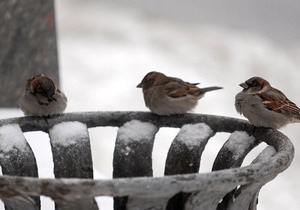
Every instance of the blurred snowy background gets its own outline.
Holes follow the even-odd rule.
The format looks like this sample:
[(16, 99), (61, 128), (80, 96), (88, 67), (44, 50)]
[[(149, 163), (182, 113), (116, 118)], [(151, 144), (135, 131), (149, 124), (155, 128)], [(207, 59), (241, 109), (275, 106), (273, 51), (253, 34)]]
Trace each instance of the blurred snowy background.
[[(201, 82), (200, 87), (215, 85), (224, 87), (223, 90), (207, 93), (193, 112), (243, 118), (234, 111), (234, 95), (242, 89), (237, 85), (253, 76), (261, 76), (268, 80), (271, 84), (284, 92), (288, 98), (300, 106), (300, 99), (297, 92), (300, 88), (300, 72), (298, 67), (300, 63), (300, 2), (293, 0), (280, 1), (276, 0), (258, 0), (243, 2), (237, 0), (221, 1), (204, 0), (200, 1), (192, 0), (183, 1), (177, 0), (122, 0), (106, 1), (88, 0), (84, 1), (74, 0), (56, 1), (56, 14), (61, 82), (61, 88), (68, 97), (68, 107), (66, 112), (89, 111), (146, 111), (141, 90), (135, 87), (147, 73), (154, 70), (192, 82)], [(289, 125), (281, 131), (293, 141), (296, 148), (295, 158), (291, 167), (261, 189), (258, 210), (298, 210), (300, 206), (300, 179), (299, 155), (296, 151), (300, 144), (299, 124)], [(95, 128), (89, 130), (92, 144), (95, 171), (95, 178), (111, 178), (112, 170), (112, 156), (117, 128)], [(41, 138), (48, 139), (47, 135), (40, 132), (26, 133), (39, 162), (39, 172), (41, 177), (53, 177), (49, 141), (41, 141)], [(168, 147), (178, 131), (177, 129), (161, 129), (157, 135), (153, 154), (154, 176), (162, 176)], [(207, 172), (211, 170), (213, 159), (224, 142), (228, 138), (228, 134), (217, 134), (208, 144), (203, 155), (200, 172)], [(22, 115), (21, 111), (1, 109), (1, 118)], [(100, 199), (102, 210), (112, 210), (112, 199)], [(53, 203), (47, 199), (42, 200), (43, 209), (53, 209)], [(256, 155), (254, 151), (246, 161), (246, 165)]]

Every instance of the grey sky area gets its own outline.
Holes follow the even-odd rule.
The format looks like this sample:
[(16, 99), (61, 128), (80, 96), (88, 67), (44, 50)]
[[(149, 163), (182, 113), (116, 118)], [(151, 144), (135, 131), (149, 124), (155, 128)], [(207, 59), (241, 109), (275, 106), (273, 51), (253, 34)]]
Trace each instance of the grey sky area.
[(251, 31), (267, 37), (285, 46), (289, 46), (296, 42), (300, 42), (300, 1), (294, 0), (287, 0), (283, 1), (277, 0), (254, 0), (250, 1), (230, 0), (223, 1), (209, 0), (154, 0), (115, 0), (108, 3), (121, 5), (127, 7), (137, 7), (144, 10), (153, 15), (157, 15), (183, 22), (194, 24), (199, 24), (212, 25), (239, 30)]

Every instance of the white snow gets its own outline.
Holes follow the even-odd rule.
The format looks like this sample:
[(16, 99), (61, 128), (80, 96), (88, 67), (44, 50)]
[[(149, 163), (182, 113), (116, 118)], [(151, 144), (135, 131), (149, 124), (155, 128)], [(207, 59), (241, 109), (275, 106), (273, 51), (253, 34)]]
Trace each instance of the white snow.
[[(28, 132), (24, 133), (24, 135), (33, 151), (33, 152), (35, 156), (38, 168), (38, 174), (40, 178), (54, 178), (53, 165), (53, 161), (50, 143), (49, 139), (49, 135), (47, 133), (40, 131), (35, 131), (31, 132)], [(41, 204), (42, 210), (53, 210), (54, 208), (54, 203), (52, 199), (48, 197), (44, 196), (41, 196)]]
[(89, 140), (89, 136), (88, 132), (87, 127), (85, 124), (78, 122), (63, 122), (53, 126), (50, 130), (49, 134), (53, 144), (58, 144), (66, 147), (71, 145), (76, 144), (82, 141), (87, 141)]
[(12, 125), (5, 125), (1, 127), (0, 128), (0, 151), (4, 152), (5, 153), (9, 153), (10, 151), (15, 149), (20, 150), (25, 150), (26, 146), (26, 140), (21, 129), (20, 129), (19, 125), (15, 124), (10, 124)]
[(8, 118), (19, 117), (23, 116), (23, 112), (19, 109), (13, 108), (1, 108), (0, 111), (0, 119), (4, 119)]
[(229, 138), (229, 142), (226, 145), (229, 150), (233, 152), (233, 158), (237, 159), (236, 158), (240, 157), (240, 155), (244, 153), (245, 149), (250, 147), (249, 146), (255, 141), (255, 138), (253, 136), (249, 136), (247, 132), (243, 131), (236, 131), (232, 133)]
[[(123, 142), (126, 141), (131, 141), (148, 140), (152, 138), (155, 135), (158, 130), (158, 128), (154, 125), (151, 123), (147, 122), (143, 122), (136, 120), (132, 120), (132, 121), (125, 123), (118, 131), (118, 138), (123, 140)], [(127, 152), (130, 152), (130, 148), (126, 148)]]
[(169, 128), (161, 127), (157, 133), (155, 137), (154, 146), (153, 144), (152, 158), (153, 176), (155, 177), (159, 177), (164, 176), (165, 164), (169, 149), (174, 139), (178, 133), (180, 129), (178, 128)]
[(196, 124), (189, 124), (183, 125), (179, 132), (177, 136), (176, 135), (177, 140), (181, 142), (187, 146), (192, 148), (194, 146), (199, 145), (199, 142), (201, 142), (214, 134), (213, 130), (206, 124), (204, 123), (198, 123)]

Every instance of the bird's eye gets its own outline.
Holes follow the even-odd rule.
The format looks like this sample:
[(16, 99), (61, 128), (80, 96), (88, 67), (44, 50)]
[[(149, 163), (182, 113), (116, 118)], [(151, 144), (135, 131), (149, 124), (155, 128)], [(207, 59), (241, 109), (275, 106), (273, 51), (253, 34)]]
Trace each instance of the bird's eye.
[(255, 81), (253, 81), (252, 84), (253, 87), (257, 87), (258, 85), (259, 84)]
[(257, 87), (258, 85), (259, 84), (255, 81), (250, 81), (252, 82), (246, 82), (246, 84), (250, 87)]
[(145, 82), (145, 85), (150, 85), (154, 82), (153, 81), (152, 79), (147, 79), (149, 80), (145, 80), (144, 84)]

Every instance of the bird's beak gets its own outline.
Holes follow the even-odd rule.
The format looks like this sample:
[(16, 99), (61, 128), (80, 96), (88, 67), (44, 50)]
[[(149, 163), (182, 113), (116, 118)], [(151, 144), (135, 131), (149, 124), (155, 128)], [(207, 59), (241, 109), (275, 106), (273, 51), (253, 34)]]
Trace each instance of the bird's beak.
[(143, 83), (142, 82), (135, 87), (139, 88), (143, 88)]
[(238, 86), (240, 86), (245, 89), (248, 89), (249, 87), (246, 83), (242, 83)]

